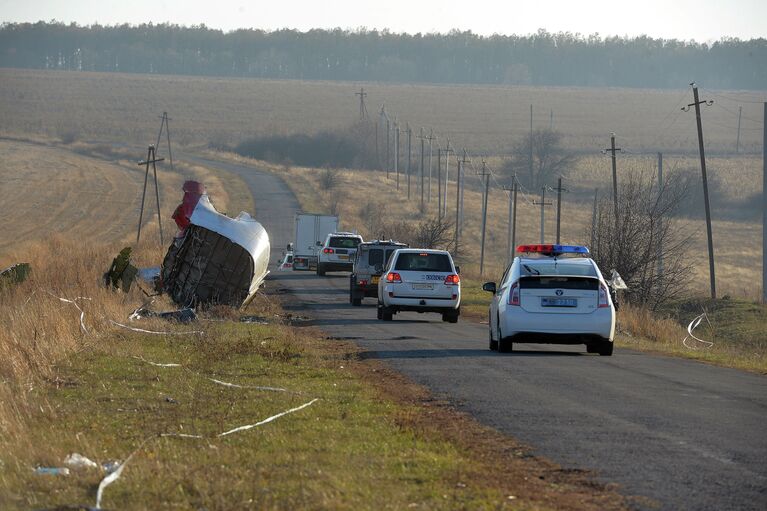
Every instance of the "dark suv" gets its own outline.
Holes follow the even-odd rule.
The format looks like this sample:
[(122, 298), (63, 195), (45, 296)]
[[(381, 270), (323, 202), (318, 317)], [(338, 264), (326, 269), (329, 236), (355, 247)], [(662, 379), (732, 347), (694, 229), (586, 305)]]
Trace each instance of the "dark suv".
[(364, 297), (377, 297), (378, 282), (383, 270), (394, 251), (400, 248), (408, 248), (408, 245), (390, 240), (386, 241), (375, 241), (362, 243), (357, 247), (357, 251), (350, 280), (350, 289), (349, 300), (352, 305), (359, 306)]

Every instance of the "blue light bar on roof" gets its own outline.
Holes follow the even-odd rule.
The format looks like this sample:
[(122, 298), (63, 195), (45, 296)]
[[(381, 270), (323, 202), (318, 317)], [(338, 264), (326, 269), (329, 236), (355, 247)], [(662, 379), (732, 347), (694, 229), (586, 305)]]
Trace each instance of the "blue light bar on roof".
[(591, 253), (588, 248), (584, 246), (563, 245), (553, 244), (530, 244), (526, 245), (519, 245), (516, 251), (519, 253), (538, 253), (546, 255), (575, 254), (582, 254), (587, 255)]

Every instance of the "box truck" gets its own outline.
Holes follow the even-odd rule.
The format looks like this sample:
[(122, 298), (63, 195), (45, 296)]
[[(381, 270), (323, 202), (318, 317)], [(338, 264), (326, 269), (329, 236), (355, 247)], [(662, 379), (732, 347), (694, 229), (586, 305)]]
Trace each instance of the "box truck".
[(293, 258), (293, 270), (312, 270), (317, 268), (318, 254), (328, 234), (338, 231), (338, 217), (329, 215), (297, 214), (295, 217), (295, 242), (293, 246), (294, 255)]

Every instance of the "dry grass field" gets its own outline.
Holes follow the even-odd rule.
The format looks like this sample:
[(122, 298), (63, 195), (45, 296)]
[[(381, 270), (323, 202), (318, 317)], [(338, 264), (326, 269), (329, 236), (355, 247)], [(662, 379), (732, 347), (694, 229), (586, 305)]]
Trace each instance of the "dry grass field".
[[(3, 200), (0, 204), (0, 216), (4, 221), (3, 236), (0, 240), (0, 269), (26, 259), (26, 253), (31, 246), (54, 235), (95, 244), (135, 243), (145, 168), (135, 164), (142, 156), (141, 150), (119, 149), (81, 143), (65, 146), (39, 138), (29, 142), (0, 139), (0, 184)], [(176, 228), (170, 216), (182, 197), (181, 186), (185, 179), (196, 179), (206, 183), (215, 205), (224, 213), (229, 209), (252, 211), (252, 199), (234, 176), (223, 174), (214, 175), (204, 168), (180, 163), (172, 172), (167, 165), (158, 165), (164, 233), (167, 240), (176, 233)], [(157, 230), (158, 225), (153, 182), (150, 172), (143, 225)], [(145, 241), (148, 232), (141, 235)]]
[[(347, 126), (358, 118), (358, 100), (354, 93), (363, 85), (368, 93), (368, 112), (374, 116), (383, 103), (392, 118), (415, 128), (432, 128), (442, 141), (449, 137), (453, 146), (484, 154), (508, 152), (510, 141), (519, 140), (529, 129), (529, 104), (534, 105), (534, 127), (549, 127), (553, 111), (553, 127), (564, 134), (566, 145), (583, 153), (595, 153), (608, 145), (610, 132), (617, 132), (619, 146), (635, 151), (697, 151), (694, 113), (681, 113), (680, 108), (693, 100), (688, 83), (680, 83), (678, 90), (615, 89), (496, 86), (449, 86), (372, 83), (314, 82), (76, 72), (0, 69), (0, 115), (2, 132), (44, 135), (69, 139), (117, 141), (146, 144), (154, 139), (161, 111), (170, 112), (172, 135), (181, 144), (207, 144), (212, 141), (232, 145), (253, 135), (314, 131)], [(701, 97), (716, 100), (714, 106), (704, 108), (704, 127), (709, 153), (735, 151), (738, 106), (743, 106), (741, 149), (751, 152), (759, 151), (761, 141), (762, 101), (767, 100), (765, 92), (701, 90)]]

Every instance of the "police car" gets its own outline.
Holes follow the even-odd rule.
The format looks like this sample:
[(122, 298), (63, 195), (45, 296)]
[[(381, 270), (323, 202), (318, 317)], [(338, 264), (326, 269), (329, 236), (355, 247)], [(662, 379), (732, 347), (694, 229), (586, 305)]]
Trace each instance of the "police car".
[(353, 263), (356, 253), (358, 245), (364, 241), (360, 235), (348, 232), (336, 232), (328, 235), (318, 255), (317, 271), (317, 275), (324, 276), (327, 271), (351, 271), (353, 268)]
[(394, 314), (401, 311), (430, 312), (440, 313), (444, 322), (456, 323), (460, 314), (460, 276), (449, 252), (441, 250), (419, 249), (398, 249), (392, 255), (378, 283), (378, 319), (391, 322)]
[(608, 356), (612, 355), (615, 326), (615, 307), (607, 284), (595, 262), (589, 256), (589, 251), (587, 247), (550, 244), (522, 245), (516, 248), (519, 255), (505, 271), (499, 283), (488, 282), (483, 285), (484, 290), (494, 294), (489, 307), (489, 348), (501, 352), (511, 351), (514, 343), (527, 342), (563, 344), (585, 344), (588, 352)]

